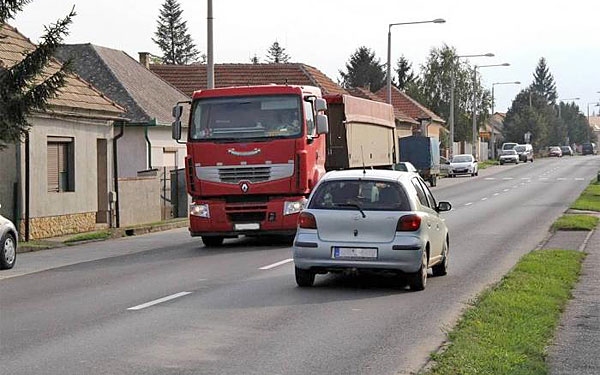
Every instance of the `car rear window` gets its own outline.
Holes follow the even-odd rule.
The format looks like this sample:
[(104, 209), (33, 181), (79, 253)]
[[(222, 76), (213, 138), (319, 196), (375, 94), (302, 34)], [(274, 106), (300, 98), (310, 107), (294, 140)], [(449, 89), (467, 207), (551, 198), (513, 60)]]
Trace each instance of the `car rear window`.
[(404, 190), (399, 184), (387, 181), (365, 180), (334, 180), (327, 181), (319, 185), (310, 202), (308, 208), (313, 209), (326, 209), (355, 210), (357, 204), (362, 210), (383, 211), (410, 211), (410, 204)]

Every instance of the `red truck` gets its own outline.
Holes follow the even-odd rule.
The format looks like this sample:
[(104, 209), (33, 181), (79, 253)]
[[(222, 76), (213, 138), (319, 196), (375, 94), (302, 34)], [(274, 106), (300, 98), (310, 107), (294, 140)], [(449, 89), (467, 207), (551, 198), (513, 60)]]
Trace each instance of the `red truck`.
[[(395, 128), (392, 107), (386, 104), (342, 95), (329, 96), (326, 101), (317, 87), (285, 85), (265, 85), (210, 89), (193, 92), (187, 132), (187, 155), (185, 160), (187, 190), (192, 199), (189, 215), (189, 229), (192, 236), (201, 236), (205, 246), (220, 246), (225, 238), (232, 238), (242, 235), (284, 235), (290, 238), (295, 234), (298, 214), (315, 184), (328, 169), (352, 168), (366, 166), (391, 167), (395, 160), (394, 150)], [(174, 108), (173, 139), (180, 140), (182, 131), (181, 117), (183, 108), (179, 102)], [(356, 115), (344, 113), (348, 108), (365, 113)], [(323, 114), (331, 102), (328, 115)]]

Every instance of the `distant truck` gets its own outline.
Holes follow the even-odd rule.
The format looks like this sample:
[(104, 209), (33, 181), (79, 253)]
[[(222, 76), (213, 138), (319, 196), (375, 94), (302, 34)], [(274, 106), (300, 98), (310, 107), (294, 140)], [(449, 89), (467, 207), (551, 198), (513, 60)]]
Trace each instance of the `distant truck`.
[(407, 161), (411, 163), (416, 167), (423, 179), (429, 182), (430, 186), (436, 186), (438, 178), (440, 174), (440, 153), (438, 140), (436, 138), (417, 135), (402, 137), (398, 139), (399, 149), (399, 161), (403, 162)]
[[(240, 235), (257, 236), (273, 234), (291, 237), (296, 231), (298, 214), (303, 207), (303, 203), (326, 170), (370, 167), (391, 169), (395, 162), (394, 145), (396, 137), (393, 110), (389, 104), (343, 95), (322, 96), (319, 87), (284, 85), (264, 85), (220, 88), (195, 91), (192, 96), (190, 119), (183, 119), (188, 127), (187, 137), (186, 176), (187, 190), (192, 199), (189, 217), (189, 231), (192, 236), (201, 236), (205, 246), (220, 246), (225, 238), (234, 238)], [(173, 139), (181, 139), (183, 106), (177, 104), (174, 108)]]

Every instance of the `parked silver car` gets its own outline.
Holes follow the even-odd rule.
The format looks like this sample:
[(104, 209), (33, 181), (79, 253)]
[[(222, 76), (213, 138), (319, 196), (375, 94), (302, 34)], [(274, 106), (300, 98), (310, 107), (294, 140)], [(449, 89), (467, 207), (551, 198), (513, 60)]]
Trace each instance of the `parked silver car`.
[(16, 228), (14, 224), (4, 216), (0, 215), (0, 269), (12, 269), (16, 261), (16, 256), (18, 240), (18, 236)]
[(431, 267), (434, 276), (446, 275), (448, 269), (449, 243), (448, 229), (440, 213), (452, 209), (449, 202), (437, 202), (421, 177), (412, 173), (384, 170), (348, 170), (328, 172), (320, 181), (309, 198), (306, 207), (299, 215), (298, 228), (293, 247), (296, 283), (301, 287), (312, 286), (315, 280), (315, 275), (346, 270), (391, 272), (401, 275), (407, 275), (411, 290), (422, 290), (426, 287), (427, 271)]

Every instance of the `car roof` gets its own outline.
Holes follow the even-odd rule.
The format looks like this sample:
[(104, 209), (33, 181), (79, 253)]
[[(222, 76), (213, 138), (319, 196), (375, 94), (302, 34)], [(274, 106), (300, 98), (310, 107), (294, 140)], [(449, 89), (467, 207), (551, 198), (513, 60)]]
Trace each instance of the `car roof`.
[(471, 154), (455, 154), (457, 155), (453, 155), (453, 157), (457, 157), (462, 156), (460, 157), (465, 156), (469, 156), (473, 157), (472, 156)]
[(328, 172), (321, 178), (320, 183), (329, 180), (358, 179), (364, 178), (365, 179), (374, 179), (392, 181), (396, 181), (409, 182), (409, 180), (417, 175), (413, 172), (400, 171), (376, 169), (355, 169), (349, 170), (332, 171)]

